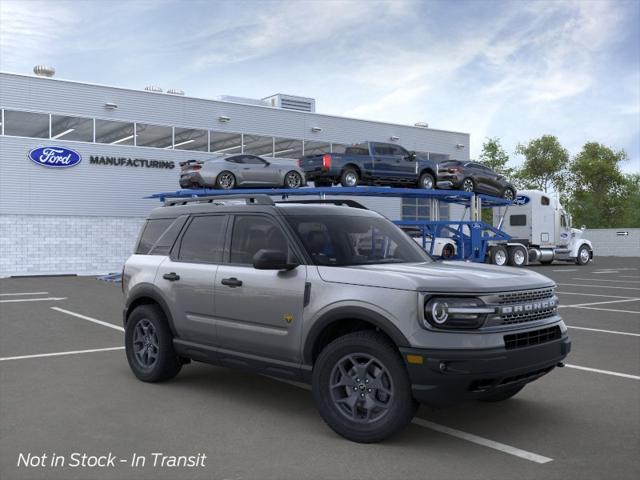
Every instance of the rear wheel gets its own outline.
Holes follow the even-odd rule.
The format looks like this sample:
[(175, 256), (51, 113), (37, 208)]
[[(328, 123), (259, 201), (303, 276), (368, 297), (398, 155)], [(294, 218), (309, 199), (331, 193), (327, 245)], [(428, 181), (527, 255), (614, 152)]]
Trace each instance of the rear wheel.
[(445, 244), (443, 248), (441, 257), (445, 259), (449, 259), (454, 257), (455, 253), (455, 250), (452, 244)]
[(576, 259), (576, 264), (581, 265), (586, 265), (589, 261), (591, 257), (589, 248), (585, 245), (582, 245), (579, 250)]
[(181, 369), (182, 364), (173, 348), (173, 337), (166, 321), (166, 317), (158, 306), (152, 305), (142, 305), (135, 308), (128, 318), (125, 330), (125, 348), (127, 359), (131, 369), (138, 379), (147, 382), (158, 382), (168, 380), (176, 376)]
[(435, 186), (435, 181), (433, 175), (429, 173), (423, 173), (420, 177), (418, 184), (418, 188), (423, 189), (433, 189)]
[(479, 399), (479, 401), (484, 402), (498, 402), (506, 400), (514, 396), (520, 392), (524, 387), (524, 385), (519, 386), (506, 389), (493, 393)]
[(491, 262), (496, 265), (503, 266), (507, 264), (508, 260), (508, 254), (507, 249), (503, 246), (498, 246), (492, 247), (491, 258)]
[(503, 192), (502, 197), (507, 200), (514, 200), (515, 196), (515, 193), (513, 189), (508, 187)]
[(303, 182), (302, 177), (298, 172), (294, 171), (289, 171), (285, 176), (285, 180), (284, 184), (286, 188), (295, 189), (300, 188)]
[(356, 170), (352, 168), (346, 168), (343, 172), (341, 176), (340, 182), (343, 187), (356, 187), (359, 182), (359, 176)]
[(508, 256), (509, 254), (508, 261), (509, 265), (516, 267), (521, 267), (527, 264), (527, 251), (522, 247), (516, 246), (514, 247), (509, 247)]
[(314, 366), (313, 373), (313, 397), (320, 414), (327, 424), (338, 434), (354, 442), (369, 443), (382, 441), (405, 427), (415, 415), (417, 404), (412, 396), (410, 382), (406, 369), (396, 348), (384, 336), (372, 331), (360, 331), (345, 335), (335, 340), (322, 350)]
[(473, 192), (475, 189), (475, 185), (474, 181), (470, 178), (465, 178), (462, 183), (461, 187), (463, 191), (469, 192)]
[(225, 189), (226, 190), (234, 188), (236, 184), (236, 180), (234, 175), (228, 171), (223, 171), (217, 176), (216, 181), (216, 186), (221, 189)]

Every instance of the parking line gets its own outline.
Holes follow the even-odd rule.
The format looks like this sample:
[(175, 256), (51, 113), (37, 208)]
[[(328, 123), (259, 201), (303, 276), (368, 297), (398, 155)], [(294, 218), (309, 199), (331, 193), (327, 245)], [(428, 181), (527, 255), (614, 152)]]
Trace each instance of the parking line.
[(640, 333), (623, 332), (617, 331), (608, 330), (592, 328), (583, 327), (571, 326), (567, 325), (568, 328), (588, 331), (604, 333), (623, 335), (630, 336), (635, 336), (640, 337)]
[[(620, 280), (600, 279), (597, 280), (602, 282), (621, 283), (640, 283), (640, 281)], [(571, 279), (575, 280), (584, 281), (589, 281), (593, 279), (581, 278), (574, 277)]]
[(586, 371), (604, 374), (615, 376), (637, 380), (640, 380), (640, 376), (617, 372), (598, 369), (587, 367), (580, 366), (569, 364), (565, 364), (565, 367), (570, 368)]
[(640, 315), (640, 311), (634, 311), (615, 309), (609, 309), (596, 307), (584, 306), (576, 306), (573, 308), (584, 309), (585, 309), (610, 312), (619, 313), (624, 313)]
[(561, 304), (563, 305), (558, 305), (558, 308), (566, 308), (575, 307), (573, 308), (588, 306), (607, 304), (616, 303), (631, 302), (636, 301), (640, 301), (640, 298), (629, 298), (627, 299), (620, 299), (605, 301), (588, 303), (569, 305)]
[(640, 288), (636, 287), (623, 287), (615, 285), (614, 286), (610, 285), (589, 285), (581, 284), (563, 283), (559, 283), (556, 285), (569, 286), (587, 287), (592, 288), (609, 288), (627, 290), (640, 290)]
[(19, 293), (0, 293), (0, 296), (14, 296), (33, 295), (47, 295), (50, 293), (48, 292), (23, 292)]
[(569, 272), (578, 271), (581, 269), (558, 269), (554, 270), (551, 271), (555, 272)]
[(638, 275), (620, 275), (617, 277), (622, 278), (635, 278), (635, 279), (639, 278)]
[(634, 298), (636, 297), (620, 296), (610, 295), (598, 294), (579, 292), (562, 292), (558, 291), (557, 294), (578, 295), (593, 297), (597, 297), (614, 298), (627, 299)]
[(58, 301), (65, 300), (68, 298), (66, 297), (49, 297), (43, 298), (45, 297), (41, 298), (31, 298), (9, 299), (4, 299), (0, 300), (0, 303), (12, 303), (25, 302), (48, 301)]
[[(436, 431), (483, 446), (490, 448), (521, 458), (537, 463), (543, 464), (553, 461), (553, 459), (488, 439), (472, 434), (416, 417), (411, 422), (418, 426)], [(280, 382), (289, 384), (310, 391), (312, 386), (303, 383), (270, 376), (267, 377)]]
[(106, 348), (92, 349), (72, 351), (59, 352), (40, 354), (18, 356), (8, 357), (4, 357), (0, 358), (0, 361), (5, 361), (25, 359), (40, 358), (45, 357), (60, 356), (80, 354), (88, 353), (101, 352), (108, 351), (121, 350), (125, 348), (123, 345), (118, 347), (110, 347)]
[(124, 328), (123, 327), (106, 322), (90, 317), (60, 308), (56, 307), (51, 307), (51, 309), (56, 311), (80, 318), (88, 321), (94, 323), (111, 328), (124, 332)]
[(619, 271), (617, 270), (606, 270), (604, 271), (594, 271), (593, 274), (606, 274), (619, 273)]
[(427, 428), (458, 438), (480, 445), (504, 452), (505, 453), (537, 463), (544, 464), (553, 461), (553, 459), (501, 443), (455, 429), (416, 417), (412, 421), (413, 424)]

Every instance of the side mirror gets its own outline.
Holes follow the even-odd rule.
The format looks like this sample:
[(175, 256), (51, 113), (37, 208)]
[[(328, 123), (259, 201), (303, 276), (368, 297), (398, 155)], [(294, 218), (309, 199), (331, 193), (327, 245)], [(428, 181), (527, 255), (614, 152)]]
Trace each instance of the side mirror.
[(409, 161), (414, 161), (416, 158), (416, 153), (415, 151), (411, 151), (405, 158)]
[(262, 270), (291, 270), (297, 267), (298, 263), (289, 263), (287, 260), (287, 255), (285, 252), (278, 250), (262, 249), (257, 251), (253, 258), (253, 265), (255, 269)]

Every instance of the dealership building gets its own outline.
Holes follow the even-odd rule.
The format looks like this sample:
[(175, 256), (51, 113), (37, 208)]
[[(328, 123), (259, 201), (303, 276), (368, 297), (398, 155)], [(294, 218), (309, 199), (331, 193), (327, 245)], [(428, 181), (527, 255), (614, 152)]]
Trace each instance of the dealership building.
[[(158, 192), (178, 190), (179, 162), (191, 159), (205, 160), (215, 154), (247, 153), (294, 160), (308, 154), (344, 151), (345, 146), (367, 140), (394, 143), (437, 159), (469, 159), (469, 134), (439, 130), (421, 124), (410, 126), (354, 119), (316, 113), (314, 99), (280, 94), (258, 100), (233, 97), (212, 99), (194, 98), (174, 89), (163, 92), (158, 86), (135, 90), (52, 78), (53, 70), (46, 67), (35, 67), (36, 76), (0, 73), (0, 276), (59, 274), (100, 274), (119, 271), (123, 262), (131, 253), (144, 217), (160, 202), (145, 197)], [(362, 202), (392, 219), (429, 219), (432, 215), (427, 202), (411, 199), (368, 198)], [(40, 159), (55, 154), (62, 149), (66, 168), (52, 168), (34, 160), (34, 151)], [(438, 214), (447, 219), (448, 210), (444, 206)]]

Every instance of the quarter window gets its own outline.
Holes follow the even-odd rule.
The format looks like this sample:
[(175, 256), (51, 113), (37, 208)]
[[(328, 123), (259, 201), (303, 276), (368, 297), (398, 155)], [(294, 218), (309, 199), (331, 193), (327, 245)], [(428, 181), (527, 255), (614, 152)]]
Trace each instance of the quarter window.
[(194, 217), (187, 227), (187, 229), (182, 237), (178, 257), (179, 261), (202, 263), (220, 263), (222, 256), (224, 241), (224, 229), (226, 220), (226, 216), (222, 215), (210, 215), (206, 216), (198, 216)]
[(150, 249), (173, 222), (175, 220), (171, 218), (167, 219), (151, 219), (147, 221), (137, 246), (135, 253), (144, 255), (149, 254)]

